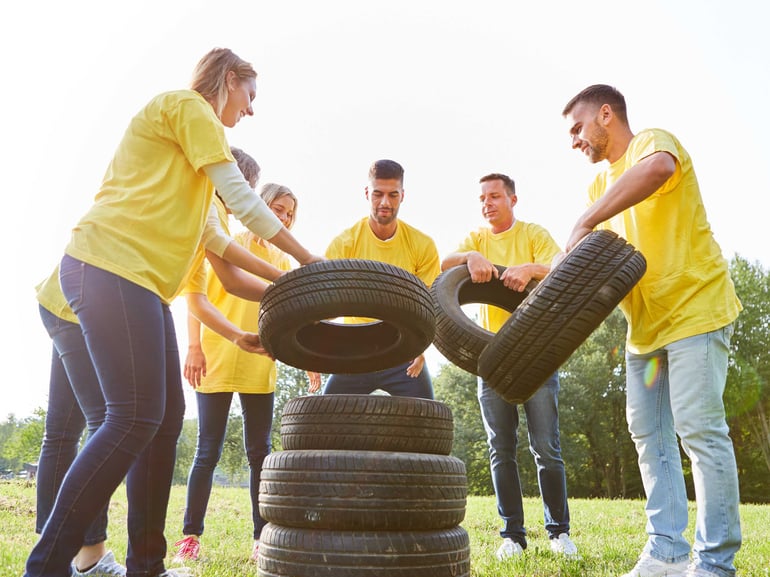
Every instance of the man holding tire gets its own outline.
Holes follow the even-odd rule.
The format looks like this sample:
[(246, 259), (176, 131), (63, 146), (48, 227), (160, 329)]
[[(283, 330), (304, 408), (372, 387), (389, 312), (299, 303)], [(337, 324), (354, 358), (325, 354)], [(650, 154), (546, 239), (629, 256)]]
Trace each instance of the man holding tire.
[[(620, 304), (629, 324), (626, 351), (628, 427), (637, 450), (641, 474), (647, 498), (647, 541), (637, 565), (623, 577), (734, 577), (734, 557), (741, 544), (737, 466), (725, 416), (723, 401), (732, 326), (741, 309), (727, 264), (710, 228), (690, 156), (673, 135), (661, 129), (645, 129), (634, 135), (629, 126), (624, 95), (609, 85), (592, 85), (572, 98), (562, 112), (568, 123), (573, 148), (582, 151), (593, 164), (606, 160), (611, 164), (596, 177), (588, 192), (592, 203), (575, 224), (565, 249), (570, 250), (595, 227), (608, 228), (632, 243), (647, 259), (647, 272)], [(688, 523), (688, 502), (677, 436), (691, 461), (697, 509), (692, 557), (690, 545), (683, 535)]]
[[(550, 271), (550, 262), (561, 250), (546, 229), (539, 225), (515, 220), (514, 210), (517, 200), (514, 181), (505, 174), (493, 173), (480, 178), (481, 190), (479, 197), (483, 217), (490, 225), (471, 233), (456, 250), (442, 261), (442, 270), (465, 264), (474, 283), (485, 283), (497, 278), (511, 291), (524, 291), (530, 281), (543, 279)], [(559, 373), (555, 373), (522, 405), (526, 414), (530, 447), (537, 466), (539, 484), (544, 507), (545, 528), (553, 551), (571, 557), (577, 557), (577, 549), (569, 536), (570, 524), (564, 464), (561, 456), (558, 419)], [(502, 560), (522, 553), (527, 546), (521, 488), (516, 455), (519, 418), (518, 406), (508, 402), (483, 380), (479, 379), (478, 396), (489, 447), (490, 466), (499, 512), (504, 524), (501, 534), (503, 541), (497, 552), (497, 557)], [(480, 310), (481, 324), (487, 331), (496, 332), (511, 314), (502, 309), (483, 304)], [(496, 265), (507, 267), (501, 274)]]
[[(369, 169), (369, 185), (365, 190), (365, 195), (370, 204), (370, 214), (343, 232), (331, 241), (325, 256), (329, 259), (364, 259), (382, 262), (397, 266), (417, 276), (429, 287), (440, 272), (439, 257), (435, 243), (429, 236), (398, 218), (399, 209), (404, 197), (403, 179), (405, 171), (400, 164), (392, 160), (383, 159), (374, 162)], [(379, 389), (397, 396), (406, 396), (433, 399), (432, 382), (422, 354), (411, 361), (385, 370), (361, 374), (331, 374), (324, 387), (323, 394), (367, 394)], [(370, 319), (348, 319), (353, 322), (369, 322)]]

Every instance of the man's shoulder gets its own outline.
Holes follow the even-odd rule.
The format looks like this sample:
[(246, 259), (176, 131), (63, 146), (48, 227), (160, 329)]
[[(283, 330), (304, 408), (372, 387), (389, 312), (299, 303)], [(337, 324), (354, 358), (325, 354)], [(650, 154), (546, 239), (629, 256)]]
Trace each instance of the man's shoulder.
[(410, 236), (424, 239), (433, 242), (433, 240), (430, 235), (400, 219), (398, 219), (398, 225), (401, 230)]
[(676, 136), (671, 132), (665, 129), (652, 127), (654, 128), (646, 128), (639, 131), (634, 135), (629, 145), (629, 149), (635, 146), (644, 146), (644, 143), (652, 142), (653, 143), (672, 143), (678, 147), (680, 143)]
[(520, 222), (523, 229), (528, 232), (549, 232), (543, 225), (537, 223), (531, 222)]
[(357, 221), (344, 229), (338, 234), (333, 238), (336, 240), (352, 236), (350, 235), (360, 234), (360, 231), (363, 230), (363, 226), (368, 222), (368, 218), (364, 218)]

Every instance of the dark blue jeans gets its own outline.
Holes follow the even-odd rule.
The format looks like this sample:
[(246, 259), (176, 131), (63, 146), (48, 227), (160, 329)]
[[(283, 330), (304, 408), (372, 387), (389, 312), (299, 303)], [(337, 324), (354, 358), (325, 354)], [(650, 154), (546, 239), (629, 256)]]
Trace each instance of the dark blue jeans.
[[(77, 454), (82, 433), (87, 424), (89, 439), (104, 421), (105, 407), (104, 399), (79, 325), (62, 319), (40, 305), (39, 310), (42, 322), (52, 340), (53, 346), (44, 437), (39, 458), (36, 482), (37, 500), (36, 533), (41, 533), (53, 507), (58, 491), (64, 477)], [(107, 536), (107, 506), (99, 513), (85, 535), (83, 545), (92, 545), (104, 542)]]
[(432, 383), (428, 369), (425, 365), (420, 374), (415, 378), (408, 376), (406, 370), (411, 362), (407, 362), (396, 367), (375, 372), (359, 374), (333, 374), (329, 376), (323, 390), (323, 394), (368, 394), (378, 389), (384, 390), (394, 396), (404, 396), (430, 399), (434, 398)]
[[(554, 373), (523, 406), (527, 419), (530, 452), (534, 455), (544, 512), (545, 527), (550, 539), (569, 532), (569, 514), (564, 463), (561, 456), (558, 414), (558, 400), (559, 384), (558, 375)], [(491, 475), (497, 499), (499, 515), (505, 523), (500, 536), (510, 538), (526, 548), (526, 537), (520, 480), (516, 453), (517, 449), (517, 430), (519, 422), (518, 406), (507, 402), (483, 381), (479, 380), (478, 395), (489, 447)]]
[[(214, 471), (222, 453), (233, 392), (196, 393), (198, 412), (198, 437), (195, 458), (189, 474), (183, 531), (185, 535), (202, 535), (204, 530), (204, 520), (212, 487)], [(258, 501), (260, 476), (264, 459), (270, 452), (271, 443), (270, 437), (274, 399), (274, 393), (260, 394), (249, 394), (239, 393), (243, 423), (243, 439), (250, 470), (249, 482), (254, 532), (252, 537), (257, 541), (266, 522), (259, 515)]]
[(32, 577), (69, 575), (71, 561), (81, 546), (89, 526), (107, 504), (113, 492), (125, 477), (128, 503), (127, 528), (128, 532), (127, 577), (156, 577), (165, 571), (166, 542), (163, 533), (174, 466), (176, 444), (182, 425), (184, 409), (178, 349), (171, 310), (157, 295), (121, 277), (66, 256), (61, 261), (60, 280), (63, 292), (79, 321), (106, 403), (105, 421), (79, 453), (65, 477), (48, 521), (27, 560), (26, 575)]

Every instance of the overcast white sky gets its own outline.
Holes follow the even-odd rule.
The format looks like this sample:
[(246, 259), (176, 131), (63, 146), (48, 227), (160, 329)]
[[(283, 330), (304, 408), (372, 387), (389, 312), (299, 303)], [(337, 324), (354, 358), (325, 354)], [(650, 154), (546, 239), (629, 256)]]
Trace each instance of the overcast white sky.
[[(187, 87), (195, 62), (213, 46), (228, 46), (253, 64), (259, 73), (255, 115), (228, 132), (230, 143), (252, 154), (262, 166), (262, 180), (288, 184), (301, 199), (295, 235), (320, 254), (334, 235), (368, 212), (363, 193), (368, 165), (377, 158), (392, 158), (404, 164), (406, 197), (399, 216), (433, 236), (442, 255), (449, 253), (470, 229), (482, 224), (477, 201), (479, 176), (497, 170), (515, 178), (519, 195), (517, 218), (542, 223), (562, 245), (585, 202), (585, 190), (597, 169), (571, 148), (561, 110), (568, 99), (587, 85), (600, 82), (616, 85), (626, 96), (632, 129), (656, 126), (674, 131), (693, 157), (713, 229), (728, 259), (736, 253), (770, 267), (766, 212), (770, 190), (770, 97), (768, 4), (751, 0), (614, 1), (476, 2), (399, 0), (371, 2), (145, 0), (88, 2), (44, 0), (5, 7), (0, 32), (4, 78), (0, 99), (2, 114), (2, 165), (6, 183), (9, 264), (0, 287), (6, 311), (0, 420), (12, 413), (21, 418), (46, 405), (50, 342), (40, 322), (33, 288), (58, 262), (72, 227), (90, 204), (113, 152), (131, 116), (157, 92)], [(178, 333), (184, 338), (183, 301), (174, 304)], [(443, 360), (436, 352), (430, 358), (433, 369)]]

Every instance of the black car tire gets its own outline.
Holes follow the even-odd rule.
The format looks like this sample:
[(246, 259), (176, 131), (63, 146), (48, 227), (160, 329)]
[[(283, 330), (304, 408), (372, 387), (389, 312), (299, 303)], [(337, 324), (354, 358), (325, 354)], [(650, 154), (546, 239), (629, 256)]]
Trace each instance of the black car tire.
[(479, 375), (499, 394), (511, 403), (521, 403), (529, 399), (554, 371), (558, 369), (580, 345), (602, 322), (641, 278), (646, 270), (646, 261), (641, 253), (625, 240), (613, 232), (602, 230), (590, 233), (550, 272), (518, 307), (485, 348), (478, 360)]
[(418, 398), (381, 395), (340, 395), (331, 394), (303, 396), (291, 399), (285, 405), (282, 413), (280, 430), (282, 449), (289, 450), (324, 449), (409, 452), (448, 455), (451, 451), (454, 433), (452, 411), (446, 404), (438, 401)]
[[(265, 292), (259, 311), (258, 328), (264, 348), (276, 359), (296, 368), (323, 373), (363, 373), (387, 369), (409, 361), (420, 355), (432, 342), (435, 331), (435, 319), (429, 290), (417, 276), (393, 265), (362, 259), (339, 259), (318, 262), (290, 271), (280, 277)], [(329, 320), (344, 316), (375, 318), (374, 322), (359, 324), (334, 323)]]
[(430, 530), (452, 528), (464, 519), (467, 493), (467, 482), (464, 462), (451, 456), (396, 452), (323, 450), (293, 450), (272, 453), (263, 461), (259, 491), (259, 514), (266, 521), (282, 526), (334, 530)]
[[(436, 320), (436, 329), (433, 343), (445, 358), (460, 368), (473, 374), (478, 374), (478, 359), (482, 352), (494, 335), (467, 316), (461, 307), (467, 304), (486, 304), (495, 306), (512, 313), (537, 284), (533, 280), (523, 292), (514, 291), (506, 287), (498, 277), (484, 283), (472, 283), (468, 267), (464, 264), (447, 269), (436, 278), (430, 289), (434, 305)], [(503, 266), (495, 265), (500, 275), (507, 269)]]
[(258, 575), (264, 577), (470, 577), (470, 541), (467, 533), (461, 526), (437, 531), (397, 532), (321, 531), (313, 529), (293, 528), (267, 524), (261, 534), (258, 562)]

